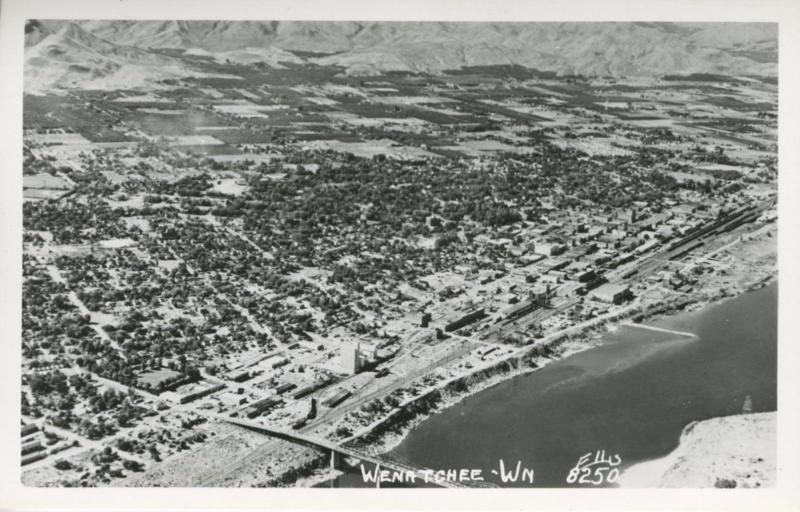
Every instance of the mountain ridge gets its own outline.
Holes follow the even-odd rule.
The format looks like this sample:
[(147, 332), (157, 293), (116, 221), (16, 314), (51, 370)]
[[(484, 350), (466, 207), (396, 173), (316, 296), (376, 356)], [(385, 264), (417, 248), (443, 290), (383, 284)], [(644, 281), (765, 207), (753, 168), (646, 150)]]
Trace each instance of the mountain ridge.
[[(699, 73), (734, 75), (777, 75), (777, 24), (763, 23), (574, 22), (435, 22), (187, 21), (75, 20), (71, 21), (31, 20), (26, 28), (26, 70), (51, 65), (57, 68), (90, 54), (95, 58), (99, 74), (108, 73), (113, 66), (94, 55), (98, 54), (122, 65), (169, 67), (179, 76), (191, 73), (181, 59), (168, 57), (154, 50), (180, 49), (196, 55), (203, 51), (214, 59), (247, 64), (261, 62), (277, 67), (283, 62), (341, 66), (350, 74), (378, 74), (389, 71), (438, 72), (470, 66), (517, 65), (563, 75), (608, 76), (656, 76)], [(52, 35), (60, 33), (66, 57), (59, 60)], [(303, 58), (291, 52), (313, 52), (325, 55)], [(49, 54), (49, 59), (37, 61), (28, 57)]]

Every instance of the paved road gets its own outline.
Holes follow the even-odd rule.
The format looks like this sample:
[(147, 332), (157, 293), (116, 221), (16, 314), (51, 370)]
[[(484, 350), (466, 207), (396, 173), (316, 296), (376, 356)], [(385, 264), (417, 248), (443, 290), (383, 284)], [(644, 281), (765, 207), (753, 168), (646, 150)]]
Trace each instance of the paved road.
[[(317, 428), (326, 424), (331, 424), (350, 412), (357, 409), (374, 399), (386, 396), (424, 375), (474, 350), (479, 344), (473, 341), (464, 343), (458, 350), (449, 353), (443, 357), (432, 361), (425, 366), (392, 381), (386, 386), (354, 400), (349, 401), (321, 416), (298, 431), (298, 433), (307, 435), (311, 433)], [(273, 451), (280, 446), (280, 441), (270, 441), (255, 448), (250, 454), (234, 463), (223, 468), (213, 474), (206, 476), (194, 485), (207, 485), (229, 474), (237, 471), (249, 464), (267, 456)]]
[[(348, 413), (377, 398), (387, 396), (393, 392), (432, 371), (472, 351), (482, 343), (472, 338), (455, 335), (463, 340), (463, 345), (456, 350), (434, 361), (425, 366), (392, 381), (383, 387), (349, 402), (321, 416), (298, 431), (298, 435), (307, 435), (313, 432), (316, 428), (325, 424), (331, 424)], [(687, 245), (670, 250), (663, 248), (628, 265), (623, 266), (608, 273), (607, 277), (610, 282), (628, 283), (639, 280), (668, 264), (671, 257), (686, 249)], [(496, 340), (505, 332), (512, 331), (534, 322), (540, 322), (547, 318), (560, 314), (580, 302), (580, 298), (572, 298), (562, 297), (560, 302), (557, 297), (553, 307), (535, 310), (530, 314), (502, 326), (491, 326), (489, 335)], [(209, 483), (225, 475), (240, 469), (249, 463), (266, 456), (279, 445), (279, 441), (272, 441), (259, 446), (244, 458), (203, 479), (200, 484)], [(574, 325), (537, 341), (537, 344), (544, 344), (555, 337), (578, 332), (590, 325), (609, 320), (632, 309), (640, 306), (640, 298), (623, 308)], [(502, 359), (518, 357), (530, 350), (531, 346), (523, 346)], [(770, 202), (766, 201), (759, 206), (761, 211), (769, 207)], [(562, 294), (569, 293), (574, 290), (563, 287), (558, 292)], [(634, 269), (638, 272), (628, 278), (621, 277)], [(720, 237), (712, 234), (705, 238)]]

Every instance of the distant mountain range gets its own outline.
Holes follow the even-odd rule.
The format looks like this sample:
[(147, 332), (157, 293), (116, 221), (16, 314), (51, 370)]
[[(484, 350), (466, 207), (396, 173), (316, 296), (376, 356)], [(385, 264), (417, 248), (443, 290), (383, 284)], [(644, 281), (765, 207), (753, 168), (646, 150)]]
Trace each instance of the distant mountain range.
[(29, 20), (25, 29), (26, 47), (25, 51), (24, 86), (26, 92), (43, 92), (55, 89), (84, 88), (91, 89), (109, 89), (132, 88), (165, 79), (189, 76), (194, 73), (181, 60), (164, 56), (145, 49), (113, 43), (93, 35), (74, 23), (45, 24)]
[(773, 76), (777, 75), (777, 25), (760, 23), (649, 23), (643, 22), (593, 23), (395, 22), (227, 21), (41, 21), (29, 21), (26, 27), (26, 86), (41, 88), (100, 85), (107, 88), (199, 73), (183, 59), (152, 52), (156, 49), (183, 49), (190, 55), (205, 55), (219, 60), (246, 63), (263, 62), (273, 66), (286, 62), (343, 66), (347, 73), (372, 75), (387, 71), (437, 72), (469, 66), (513, 64), (566, 75), (607, 76), (656, 76), (697, 73)]

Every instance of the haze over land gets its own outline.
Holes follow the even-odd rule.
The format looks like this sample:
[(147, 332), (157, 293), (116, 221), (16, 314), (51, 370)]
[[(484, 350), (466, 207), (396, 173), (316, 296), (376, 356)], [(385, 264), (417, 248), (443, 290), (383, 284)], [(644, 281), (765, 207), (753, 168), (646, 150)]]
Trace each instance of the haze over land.
[[(112, 88), (150, 81), (202, 74), (187, 57), (202, 57), (245, 64), (262, 62), (272, 67), (285, 63), (339, 66), (348, 74), (375, 75), (388, 71), (439, 72), (472, 66), (513, 65), (564, 75), (607, 76), (657, 76), (698, 73), (771, 76), (777, 75), (777, 25), (761, 23), (572, 23), (376, 22), (242, 21), (29, 21), (26, 27), (26, 83), (46, 90), (49, 86)], [(186, 51), (165, 53), (166, 49)]]

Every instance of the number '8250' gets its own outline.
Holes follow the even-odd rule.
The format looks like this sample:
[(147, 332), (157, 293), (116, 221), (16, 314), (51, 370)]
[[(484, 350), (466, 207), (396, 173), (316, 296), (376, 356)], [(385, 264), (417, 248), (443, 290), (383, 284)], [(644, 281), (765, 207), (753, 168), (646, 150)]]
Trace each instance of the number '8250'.
[(607, 483), (613, 483), (617, 481), (620, 475), (620, 471), (617, 466), (622, 462), (618, 455), (607, 457), (604, 450), (598, 450), (593, 457), (591, 452), (580, 457), (577, 463), (569, 472), (565, 481), (570, 484), (584, 484), (597, 486)]

